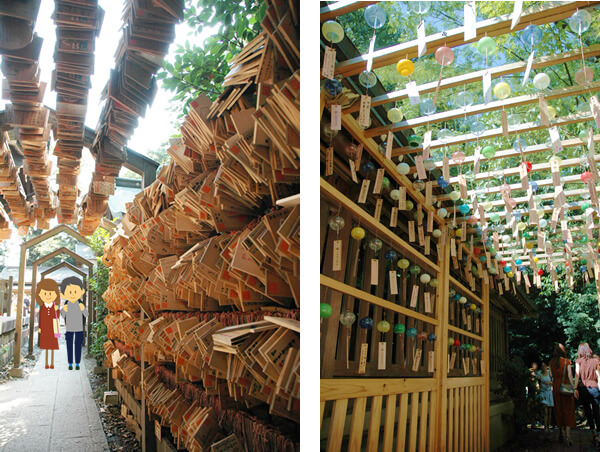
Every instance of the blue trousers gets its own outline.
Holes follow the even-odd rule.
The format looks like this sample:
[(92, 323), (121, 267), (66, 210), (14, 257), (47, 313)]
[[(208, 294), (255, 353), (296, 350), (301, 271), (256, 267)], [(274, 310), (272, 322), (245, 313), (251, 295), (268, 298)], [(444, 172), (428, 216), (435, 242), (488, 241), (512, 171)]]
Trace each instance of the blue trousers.
[(68, 360), (69, 364), (73, 364), (73, 338), (75, 338), (74, 351), (75, 349), (75, 363), (79, 364), (81, 360), (81, 354), (83, 339), (84, 331), (72, 332), (68, 332), (68, 330), (65, 334), (67, 344)]

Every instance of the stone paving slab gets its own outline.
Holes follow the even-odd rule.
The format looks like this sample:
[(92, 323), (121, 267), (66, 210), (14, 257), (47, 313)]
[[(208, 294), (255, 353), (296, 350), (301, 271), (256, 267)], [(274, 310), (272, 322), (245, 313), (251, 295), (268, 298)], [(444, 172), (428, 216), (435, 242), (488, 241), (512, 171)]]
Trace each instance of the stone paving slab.
[(13, 451), (26, 452), (71, 451), (82, 450), (87, 452), (108, 451), (109, 449), (87, 375), (85, 364), (81, 363), (81, 370), (68, 370), (66, 347), (64, 336), (59, 340), (59, 350), (55, 352), (54, 369), (45, 369), (44, 351), (42, 351), (35, 367), (26, 380), (12, 380), (0, 386), (0, 452)]

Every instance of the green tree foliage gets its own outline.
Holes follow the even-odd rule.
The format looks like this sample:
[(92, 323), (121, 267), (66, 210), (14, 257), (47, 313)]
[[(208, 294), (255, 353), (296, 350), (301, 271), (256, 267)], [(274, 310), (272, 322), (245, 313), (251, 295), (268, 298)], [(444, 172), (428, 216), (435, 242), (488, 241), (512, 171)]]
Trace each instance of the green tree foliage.
[(104, 344), (107, 339), (107, 329), (104, 320), (108, 312), (106, 306), (105, 302), (102, 297), (108, 286), (109, 282), (109, 268), (104, 265), (102, 261), (102, 257), (104, 253), (104, 248), (109, 239), (109, 235), (107, 231), (101, 228), (97, 228), (93, 235), (89, 237), (90, 245), (96, 255), (96, 264), (94, 273), (90, 283), (90, 290), (95, 294), (95, 301), (96, 321), (92, 323), (92, 335), (91, 354), (96, 359), (97, 365), (101, 365), (105, 356), (104, 351)]
[[(61, 233), (50, 238), (41, 243), (30, 248), (27, 254), (26, 265), (31, 267), (37, 259), (44, 257), (61, 247), (65, 247), (73, 251), (75, 251), (77, 240), (74, 238), (64, 233)], [(44, 263), (44, 267), (51, 267), (64, 261), (73, 265), (77, 265), (76, 261), (71, 257), (63, 254), (57, 256), (50, 259)], [(21, 244), (41, 235), (45, 231), (40, 229), (31, 229), (29, 233), (21, 239)]]
[(535, 318), (526, 318), (522, 320), (511, 320), (509, 324), (509, 342), (511, 356), (520, 356), (528, 365), (534, 361), (547, 360), (550, 356), (553, 344), (557, 342), (563, 343), (571, 357), (575, 357), (579, 343), (587, 341), (595, 352), (600, 352), (600, 324), (597, 292), (595, 283), (584, 284), (581, 280), (577, 281), (573, 289), (569, 288), (565, 281), (561, 280), (558, 293), (554, 292), (549, 276), (543, 276), (543, 290), (533, 300), (539, 309), (539, 316)]
[[(173, 62), (165, 60), (164, 69), (157, 76), (162, 82), (163, 87), (175, 93), (173, 100), (183, 103), (183, 112), (187, 113), (188, 105), (196, 96), (203, 93), (213, 100), (222, 92), (222, 85), (225, 77), (229, 71), (229, 63), (249, 41), (259, 34), (261, 30), (260, 23), (264, 14), (266, 3), (258, 0), (187, 0), (184, 19), (191, 28), (195, 30), (194, 40), (186, 40), (185, 44), (176, 44)], [(209, 35), (202, 43), (197, 44), (197, 37)]]

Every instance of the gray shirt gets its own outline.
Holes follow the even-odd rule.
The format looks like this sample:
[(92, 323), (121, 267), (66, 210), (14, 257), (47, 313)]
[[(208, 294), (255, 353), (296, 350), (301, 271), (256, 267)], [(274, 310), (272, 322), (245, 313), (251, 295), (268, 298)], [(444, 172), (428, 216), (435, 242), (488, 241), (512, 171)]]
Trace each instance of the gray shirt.
[(79, 302), (71, 303), (73, 302), (68, 302), (64, 304), (68, 306), (68, 310), (66, 313), (63, 306), (61, 309), (61, 315), (65, 318), (66, 332), (76, 332), (83, 331), (83, 319), (84, 315), (87, 319), (88, 313), (87, 307), (82, 311), (79, 306)]

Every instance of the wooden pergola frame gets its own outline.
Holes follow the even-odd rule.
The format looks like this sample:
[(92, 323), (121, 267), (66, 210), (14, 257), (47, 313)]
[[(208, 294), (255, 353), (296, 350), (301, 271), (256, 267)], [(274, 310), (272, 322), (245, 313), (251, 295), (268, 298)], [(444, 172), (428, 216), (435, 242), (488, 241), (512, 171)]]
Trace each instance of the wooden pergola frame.
[[(20, 366), (21, 354), (23, 314), (23, 304), (25, 280), (25, 268), (27, 251), (32, 247), (42, 242), (63, 232), (69, 235), (85, 245), (89, 246), (88, 239), (80, 235), (77, 231), (66, 225), (59, 225), (54, 228), (43, 233), (41, 235), (21, 244), (19, 267), (19, 277), (17, 299), (17, 319), (16, 326), (15, 347), (13, 363), (13, 367), (10, 371), (10, 375), (14, 377), (23, 377), (23, 370)], [(30, 354), (33, 349), (33, 321), (30, 326)], [(33, 291), (33, 281), (35, 281), (35, 275), (32, 275), (32, 307), (35, 302), (34, 298), (35, 294)], [(79, 258), (84, 259), (64, 247), (66, 254), (72, 253)], [(31, 310), (33, 317), (34, 309)]]

